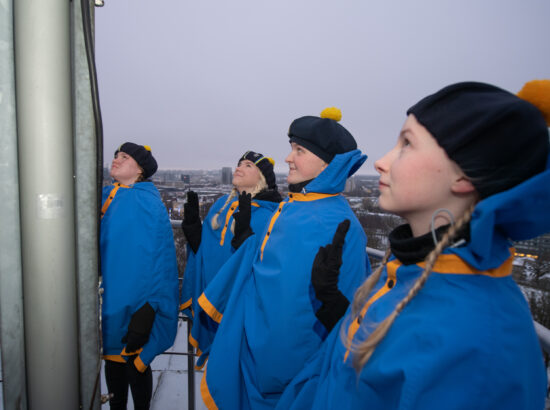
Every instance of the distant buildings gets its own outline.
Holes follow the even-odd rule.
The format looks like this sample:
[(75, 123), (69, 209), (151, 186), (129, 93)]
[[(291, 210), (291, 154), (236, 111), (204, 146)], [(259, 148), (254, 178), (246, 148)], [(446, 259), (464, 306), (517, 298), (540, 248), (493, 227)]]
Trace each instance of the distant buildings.
[(357, 189), (357, 185), (356, 181), (355, 176), (352, 176), (348, 178), (346, 182), (344, 191), (345, 193), (349, 193), (354, 191)]
[(232, 168), (230, 167), (223, 167), (221, 170), (221, 183), (224, 185), (230, 185), (232, 182)]

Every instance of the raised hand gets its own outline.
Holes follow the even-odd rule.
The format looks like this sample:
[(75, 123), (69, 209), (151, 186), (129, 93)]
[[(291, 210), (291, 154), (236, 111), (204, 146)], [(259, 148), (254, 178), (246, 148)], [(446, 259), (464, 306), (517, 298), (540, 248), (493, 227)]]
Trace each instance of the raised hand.
[(346, 235), (350, 226), (350, 220), (346, 219), (339, 224), (333, 238), (332, 243), (320, 248), (314, 260), (312, 267), (311, 279), (316, 297), (322, 304), (321, 308), (315, 313), (317, 317), (329, 331), (335, 326), (338, 321), (344, 314), (347, 309), (349, 302), (346, 297), (342, 294), (338, 288), (338, 282), (342, 260), (343, 247)]
[(187, 240), (193, 252), (196, 253), (200, 245), (201, 241), (202, 227), (200, 219), (198, 195), (193, 191), (187, 191), (187, 201), (184, 205), (184, 217), (182, 223), (182, 229)]
[(239, 196), (239, 207), (237, 212), (232, 215), (235, 221), (235, 229), (234, 236), (231, 242), (233, 248), (238, 249), (243, 242), (250, 236), (254, 233), (250, 227), (251, 215), (251, 194), (247, 193), (244, 190)]

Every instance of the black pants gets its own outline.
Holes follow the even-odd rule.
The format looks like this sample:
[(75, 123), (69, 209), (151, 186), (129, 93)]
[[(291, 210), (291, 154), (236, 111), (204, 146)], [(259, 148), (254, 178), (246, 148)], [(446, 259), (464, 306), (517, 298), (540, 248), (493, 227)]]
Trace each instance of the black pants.
[(129, 359), (127, 363), (120, 363), (108, 360), (105, 361), (105, 375), (108, 392), (114, 394), (114, 397), (109, 401), (111, 410), (127, 410), (128, 389), (130, 386), (135, 410), (148, 410), (152, 395), (152, 372), (150, 367), (148, 366), (145, 372), (141, 373), (136, 369), (133, 363), (135, 356)]

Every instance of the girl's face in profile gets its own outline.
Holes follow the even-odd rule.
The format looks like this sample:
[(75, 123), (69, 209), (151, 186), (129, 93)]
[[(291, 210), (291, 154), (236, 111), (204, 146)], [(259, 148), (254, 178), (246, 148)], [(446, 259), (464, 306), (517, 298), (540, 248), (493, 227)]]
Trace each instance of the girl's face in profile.
[(118, 182), (123, 184), (128, 185), (135, 183), (142, 172), (141, 169), (137, 163), (131, 156), (124, 152), (119, 151), (116, 155), (112, 162), (111, 166), (110, 175)]
[(375, 168), (380, 175), (379, 187), (380, 191), (379, 204), (381, 208), (405, 218), (411, 225), (414, 231), (414, 226), (423, 226), (428, 231), (433, 213), (440, 208), (447, 208), (454, 212), (457, 208), (457, 194), (463, 187), (456, 184), (466, 184), (471, 187), (458, 166), (447, 155), (427, 129), (417, 121), (414, 115), (409, 115), (402, 128), (397, 143), (392, 150), (375, 162)]
[(240, 192), (245, 191), (249, 193), (254, 189), (260, 180), (260, 170), (252, 161), (248, 160), (243, 160), (239, 162), (239, 163), (233, 174), (233, 178), (232, 182), (236, 189)]
[(320, 158), (302, 146), (291, 141), (291, 151), (285, 160), (289, 166), (289, 173), (287, 177), (287, 182), (290, 184), (294, 184), (310, 180), (316, 177), (326, 168), (327, 164)]

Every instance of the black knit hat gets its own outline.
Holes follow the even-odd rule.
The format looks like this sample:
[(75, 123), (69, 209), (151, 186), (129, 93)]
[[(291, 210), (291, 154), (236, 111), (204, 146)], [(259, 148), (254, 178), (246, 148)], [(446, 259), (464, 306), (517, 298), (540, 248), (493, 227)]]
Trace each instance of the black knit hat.
[(474, 82), (464, 82), (448, 86), (423, 99), (408, 110), (406, 114), (413, 114), (416, 118), (434, 137), (450, 158), (458, 164), (462, 170), (471, 180), (481, 198), (506, 190), (544, 170), (549, 151), (549, 138), (547, 126), (541, 112), (537, 107), (513, 94), (492, 85)]
[(150, 147), (146, 145), (144, 146), (129, 142), (124, 142), (115, 152), (115, 158), (119, 151), (123, 152), (131, 156), (138, 164), (143, 170), (143, 177), (146, 179), (152, 176), (156, 172), (158, 167), (155, 159), (152, 155)]
[(267, 184), (269, 189), (277, 189), (276, 178), (274, 172), (274, 160), (268, 157), (263, 156), (262, 154), (251, 151), (246, 151), (243, 155), (238, 161), (239, 165), (242, 160), (248, 160), (254, 163), (259, 169), (265, 178)]
[(341, 119), (341, 114), (340, 110), (334, 107), (326, 108), (321, 114), (321, 117), (311, 116), (306, 116), (298, 118), (291, 123), (288, 133), (290, 142), (294, 142), (306, 148), (327, 163), (331, 162), (335, 155), (351, 151), (357, 148), (357, 144), (353, 136), (341, 125), (337, 122)]

